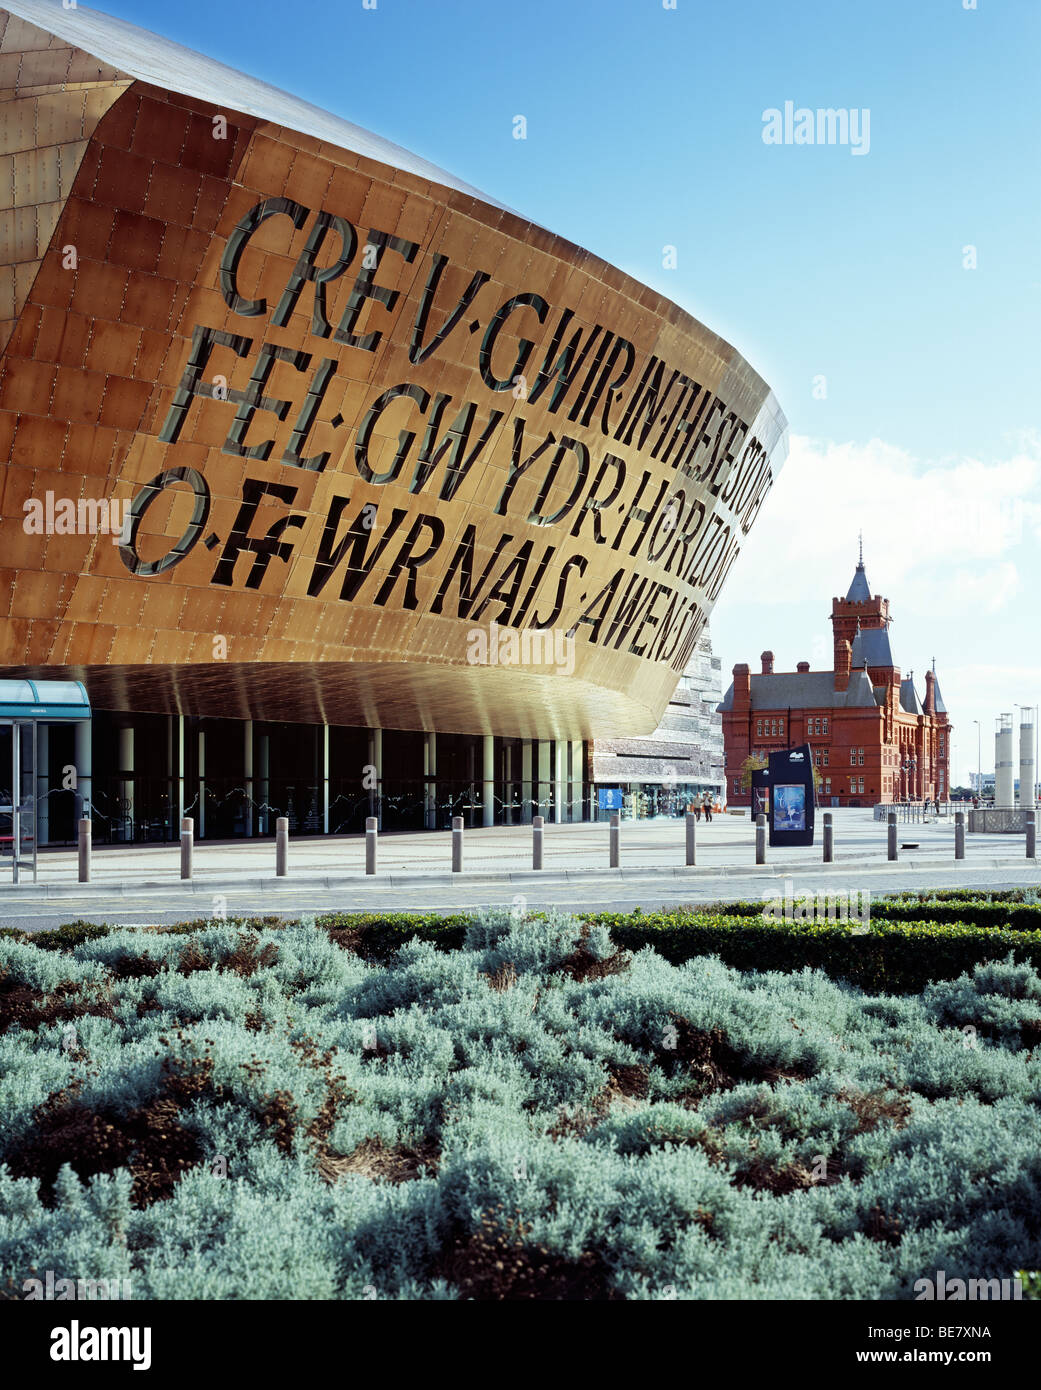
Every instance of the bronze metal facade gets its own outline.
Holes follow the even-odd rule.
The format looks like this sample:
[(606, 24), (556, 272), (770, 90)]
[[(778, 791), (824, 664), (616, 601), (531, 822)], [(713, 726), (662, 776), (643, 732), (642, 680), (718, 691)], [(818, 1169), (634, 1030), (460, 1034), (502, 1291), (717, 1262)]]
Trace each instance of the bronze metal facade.
[[(0, 670), (81, 679), (101, 709), (576, 740), (646, 733), (656, 726), (784, 455), (785, 422), (768, 387), (734, 349), (668, 300), (580, 248), (469, 192), (328, 140), (135, 75), (133, 64), (87, 50), (84, 11), (57, 12), (48, 26), (26, 22), (44, 8), (27, 0), (0, 12), (0, 158), (7, 197), (0, 250), (0, 447), (4, 546), (0, 558)], [(123, 531), (115, 537), (93, 523), (115, 501)]]

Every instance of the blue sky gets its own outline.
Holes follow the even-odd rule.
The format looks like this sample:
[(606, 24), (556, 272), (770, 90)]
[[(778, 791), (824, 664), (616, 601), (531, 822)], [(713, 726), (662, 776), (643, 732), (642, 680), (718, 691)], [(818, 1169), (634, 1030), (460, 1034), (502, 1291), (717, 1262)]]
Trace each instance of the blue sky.
[[(773, 386), (791, 424), (793, 452), (713, 615), (713, 638), (725, 670), (772, 647), (782, 670), (805, 658), (830, 667), (830, 597), (849, 585), (861, 526), (871, 587), (891, 598), (896, 659), (921, 675), (933, 656), (956, 731), (956, 776), (976, 766), (975, 718), (984, 722), (984, 767), (993, 767), (993, 716), (1041, 698), (1041, 403), (1041, 159), (1038, 151), (1041, 2), (1025, 0), (885, 0), (674, 0), (527, 0), (521, 5), (471, 0), (341, 0), (97, 0), (95, 7), (161, 33), (306, 98), (406, 146), (668, 294), (734, 344)], [(860, 157), (848, 147), (764, 145), (763, 111), (791, 100), (797, 106), (870, 110), (870, 148)], [(512, 138), (514, 116), (527, 119), (528, 139)], [(676, 247), (676, 269), (661, 266), (666, 245)]]

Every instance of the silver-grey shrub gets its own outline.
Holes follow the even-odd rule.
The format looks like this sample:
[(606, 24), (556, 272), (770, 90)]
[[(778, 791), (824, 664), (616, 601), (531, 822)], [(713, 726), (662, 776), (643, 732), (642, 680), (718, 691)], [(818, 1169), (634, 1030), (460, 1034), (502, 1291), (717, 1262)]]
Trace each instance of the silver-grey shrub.
[[(1029, 1033), (1041, 1010), (1041, 979), (1028, 967), (1003, 962), (928, 988), (920, 998), (867, 996), (814, 972), (742, 974), (706, 957), (676, 968), (649, 949), (617, 961), (608, 936), (562, 913), (532, 920), (504, 910), (479, 916), (457, 952), (411, 941), (384, 967), (365, 962), (310, 925), (247, 932), (228, 922), (187, 937), (125, 929), (62, 954), (0, 940), (0, 980), (47, 994), (68, 982), (107, 1006), (75, 1019), (76, 1047), (68, 1048), (61, 1020), (0, 1033), (0, 1289), (16, 1293), (35, 1268), (131, 1279), (136, 1298), (451, 1298), (466, 1294), (446, 1273), (452, 1251), (469, 1250), (483, 1215), (496, 1211), (522, 1247), (570, 1269), (594, 1263), (602, 1294), (630, 1298), (910, 1298), (915, 1280), (942, 1267), (950, 1277), (997, 1278), (1041, 1264), (1041, 1057)], [(73, 1102), (126, 1121), (160, 1094), (172, 1060), (206, 1068), (207, 1084), (178, 1114), (203, 1153), (165, 1199), (137, 1206), (128, 1169), (81, 1178), (67, 1165), (50, 1192), (9, 1170), (38, 1131), (40, 1104), (66, 1087)], [(263, 965), (236, 974), (235, 961), (268, 947)], [(134, 976), (126, 962), (145, 953), (155, 972)], [(579, 944), (591, 975), (567, 970)], [(188, 945), (205, 964), (181, 973)]]

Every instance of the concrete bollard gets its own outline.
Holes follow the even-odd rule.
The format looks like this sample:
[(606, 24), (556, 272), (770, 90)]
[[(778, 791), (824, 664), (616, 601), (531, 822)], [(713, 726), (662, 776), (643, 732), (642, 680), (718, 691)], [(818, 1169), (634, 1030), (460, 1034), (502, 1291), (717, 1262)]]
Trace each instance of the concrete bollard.
[(543, 870), (543, 862), (544, 816), (535, 815), (532, 822), (532, 869), (537, 870)]
[(365, 828), (365, 874), (372, 875), (376, 874), (377, 854), (378, 819), (374, 817), (367, 817)]
[(693, 812), (689, 811), (685, 814), (686, 830), (686, 866), (692, 866), (696, 864), (696, 819)]
[(609, 866), (617, 869), (620, 865), (620, 813), (614, 812), (610, 816), (609, 839)]
[(463, 866), (463, 832), (464, 822), (462, 816), (453, 816), (452, 821), (452, 873), (462, 872)]
[(192, 818), (186, 817), (181, 820), (180, 843), (180, 876), (182, 880), (191, 880), (193, 873), (194, 822)]
[(895, 812), (889, 812), (887, 819), (887, 843), (888, 859), (895, 862), (898, 858), (897, 839), (897, 820)]
[(955, 814), (955, 860), (961, 860), (965, 858), (965, 815), (962, 811)]
[(83, 818), (78, 821), (78, 881), (82, 883), (90, 882), (91, 876), (92, 824), (90, 818)]
[(287, 876), (288, 868), (288, 841), (289, 835), (288, 818), (279, 816), (276, 820), (276, 876)]
[(832, 813), (826, 812), (823, 818), (823, 862), (830, 863), (834, 861), (834, 834)]
[(764, 865), (766, 861), (767, 827), (767, 820), (765, 814), (760, 812), (756, 818), (755, 843), (755, 861), (757, 865)]
[(1036, 856), (1036, 817), (1030, 815), (1027, 820), (1026, 827), (1026, 857), (1033, 860)]

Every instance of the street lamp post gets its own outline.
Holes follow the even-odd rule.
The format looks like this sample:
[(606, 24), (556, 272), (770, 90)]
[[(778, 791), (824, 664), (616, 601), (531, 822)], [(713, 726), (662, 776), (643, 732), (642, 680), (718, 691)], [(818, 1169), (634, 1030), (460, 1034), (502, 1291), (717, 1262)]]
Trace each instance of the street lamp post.
[(978, 750), (978, 765), (976, 794), (982, 804), (981, 765), (981, 728), (979, 719), (973, 721), (977, 728)]
[(902, 769), (905, 775), (905, 785), (907, 792), (907, 800), (915, 799), (912, 794), (913, 784), (912, 780), (917, 767), (917, 759), (914, 755), (904, 760), (902, 765)]

